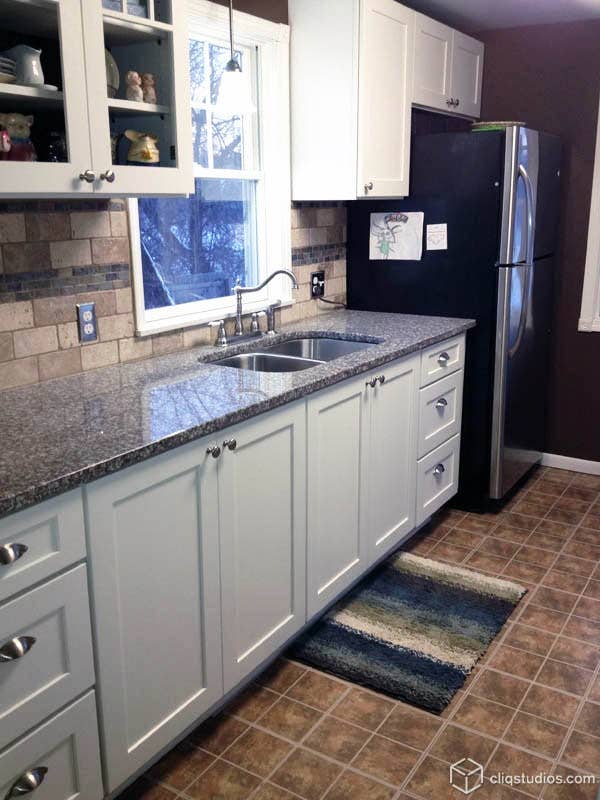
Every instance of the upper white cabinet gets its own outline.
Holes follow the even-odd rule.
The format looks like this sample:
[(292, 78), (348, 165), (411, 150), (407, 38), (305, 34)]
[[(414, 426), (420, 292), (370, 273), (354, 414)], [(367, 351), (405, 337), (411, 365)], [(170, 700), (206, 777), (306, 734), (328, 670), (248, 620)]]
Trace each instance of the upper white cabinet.
[(419, 13), (415, 13), (415, 41), (413, 102), (418, 105), (447, 112), (473, 117), (480, 116), (484, 47), (483, 43)]
[(353, 199), (365, 197), (395, 197), (407, 195), (409, 182), (410, 130), (414, 34), (414, 12), (392, 0), (290, 0), (291, 50), (292, 154), (293, 200)]
[[(190, 115), (187, 64), (187, 34), (184, 6), (174, 0), (147, 0), (134, 4), (117, 0), (0, 0), (0, 53), (19, 45), (30, 45), (41, 51), (44, 86), (23, 86), (19, 74), (13, 83), (0, 83), (0, 123), (13, 137), (10, 151), (0, 154), (0, 197), (28, 196), (153, 195), (186, 195), (192, 188)], [(129, 142), (124, 136), (126, 129), (157, 137), (160, 162), (152, 166), (127, 165)], [(126, 75), (129, 70), (156, 75), (157, 103), (126, 100)], [(119, 86), (113, 98), (107, 84), (105, 53), (110, 53), (119, 72)], [(37, 161), (30, 161), (31, 145), (26, 140), (29, 131)]]

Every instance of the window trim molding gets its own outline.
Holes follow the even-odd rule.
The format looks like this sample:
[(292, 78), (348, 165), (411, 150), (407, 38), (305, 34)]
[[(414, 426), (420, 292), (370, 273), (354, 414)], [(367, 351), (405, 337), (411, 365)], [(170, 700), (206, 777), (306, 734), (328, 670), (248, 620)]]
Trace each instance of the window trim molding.
[(578, 326), (578, 331), (593, 332), (600, 332), (600, 104), (599, 106), (592, 192), (590, 208), (585, 274), (582, 292), (581, 311)]
[[(264, 207), (268, 219), (258, 220), (265, 232), (264, 253), (267, 273), (291, 266), (291, 162), (290, 141), (289, 26), (273, 22), (234, 10), (235, 41), (241, 45), (259, 46), (258, 59), (260, 105), (259, 132), (265, 200)], [(144, 304), (141, 247), (136, 199), (128, 199), (133, 293), (136, 335), (143, 336), (205, 324), (216, 319), (227, 318), (235, 314), (235, 300), (234, 296), (168, 307), (160, 318), (148, 319)], [(229, 24), (228, 9), (209, 0), (187, 0), (189, 32), (200, 36), (228, 38)], [(283, 307), (293, 303), (291, 283), (278, 276), (260, 294), (246, 296), (244, 304), (244, 313), (262, 310), (268, 304), (280, 301)], [(195, 172), (199, 174), (202, 170), (196, 167)]]

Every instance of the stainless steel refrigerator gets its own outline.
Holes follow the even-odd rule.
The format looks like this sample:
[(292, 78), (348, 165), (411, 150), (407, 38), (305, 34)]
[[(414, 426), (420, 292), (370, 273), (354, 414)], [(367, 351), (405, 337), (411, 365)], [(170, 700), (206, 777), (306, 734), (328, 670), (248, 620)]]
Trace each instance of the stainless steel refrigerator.
[[(552, 321), (553, 289), (560, 195), (560, 142), (556, 137), (524, 127), (516, 126), (500, 131), (424, 135), (413, 137), (410, 197), (396, 201), (359, 202), (348, 204), (348, 303), (353, 308), (476, 318), (477, 326), (468, 336), (458, 501), (465, 507), (482, 508), (504, 497), (541, 457), (545, 442), (547, 379)], [(424, 211), (424, 238), (422, 259), (417, 261), (369, 260), (370, 213), (386, 211)], [(426, 249), (426, 225), (447, 224), (447, 250)]]

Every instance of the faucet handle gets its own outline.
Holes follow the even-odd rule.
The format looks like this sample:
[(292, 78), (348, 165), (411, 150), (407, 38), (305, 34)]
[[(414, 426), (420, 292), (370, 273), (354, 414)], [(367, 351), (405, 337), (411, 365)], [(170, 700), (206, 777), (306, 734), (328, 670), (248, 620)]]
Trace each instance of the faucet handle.
[(225, 328), (225, 319), (221, 319), (209, 322), (209, 327), (213, 328), (218, 326), (218, 330), (217, 339), (214, 345), (223, 347), (228, 345), (228, 343)]
[(253, 312), (251, 318), (251, 327), (250, 329), (251, 333), (256, 333), (260, 332), (259, 318), (266, 315), (267, 311), (260, 311), (258, 312)]

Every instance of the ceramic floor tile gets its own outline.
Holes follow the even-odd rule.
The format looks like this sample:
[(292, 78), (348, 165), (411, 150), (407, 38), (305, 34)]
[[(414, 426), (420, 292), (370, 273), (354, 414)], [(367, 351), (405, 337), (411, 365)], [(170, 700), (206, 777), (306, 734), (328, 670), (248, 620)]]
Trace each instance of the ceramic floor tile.
[(273, 770), (292, 750), (292, 745), (282, 740), (255, 728), (251, 728), (232, 744), (223, 754), (223, 758), (248, 771), (259, 775), (266, 778)]
[(367, 744), (353, 761), (352, 766), (372, 776), (397, 786), (401, 785), (419, 758), (419, 753), (402, 745), (379, 736), (375, 735)]
[(256, 793), (252, 795), (252, 800), (294, 800), (294, 796), (288, 791), (265, 781), (259, 788)]
[(394, 796), (395, 790), (364, 776), (358, 774), (350, 771), (345, 771), (338, 779), (326, 795), (326, 800), (391, 800)]
[(600, 776), (600, 738), (590, 736), (578, 731), (574, 731), (569, 738), (567, 745), (562, 756), (561, 761), (575, 767), (588, 772), (592, 774)]
[(494, 737), (501, 737), (515, 713), (514, 708), (506, 707), (485, 699), (468, 695), (460, 705), (453, 718), (454, 721), (467, 727)]
[(419, 766), (406, 787), (407, 791), (419, 797), (429, 800), (464, 800), (465, 794), (458, 789), (451, 787), (449, 782), (450, 774), (448, 764), (428, 756)]
[(579, 699), (573, 696), (569, 696), (534, 683), (529, 690), (520, 709), (523, 711), (563, 725), (570, 725), (576, 715), (579, 705)]
[[(513, 775), (524, 774), (533, 777), (539, 774), (551, 772), (552, 761), (503, 744), (501, 744), (492, 758), (487, 769), (488, 775), (498, 772)], [(542, 789), (542, 784), (530, 783), (523, 791), (538, 798)]]
[(321, 673), (311, 671), (307, 671), (293, 687), (287, 691), (286, 696), (315, 707), (321, 710), (327, 710), (347, 692), (348, 686)]
[(332, 713), (337, 717), (369, 729), (374, 730), (379, 726), (394, 707), (395, 703), (390, 700), (355, 687), (338, 703)]
[(516, 623), (510, 630), (504, 640), (504, 644), (543, 656), (547, 655), (554, 643), (556, 639), (554, 635), (534, 628)]
[(172, 750), (150, 769), (149, 774), (154, 780), (167, 784), (175, 790), (180, 791), (186, 788), (208, 768), (215, 760), (214, 756), (184, 741)]
[(590, 670), (594, 671), (600, 662), (600, 648), (578, 641), (562, 637), (558, 637), (550, 653), (550, 659), (564, 662)]
[(531, 684), (521, 679), (489, 670), (485, 670), (471, 689), (471, 694), (500, 703), (503, 705), (516, 708), (522, 700)]
[(250, 723), (254, 722), (279, 699), (280, 695), (268, 689), (258, 686), (251, 686), (246, 690), (235, 700), (230, 704), (227, 710), (229, 714), (234, 715)]
[(318, 800), (333, 783), (342, 771), (340, 767), (308, 751), (296, 749), (270, 779), (274, 783), (308, 800)]
[(293, 662), (285, 660), (280, 660), (270, 667), (257, 678), (257, 682), (261, 685), (283, 694), (307, 671), (304, 668)]
[(312, 749), (322, 754), (343, 762), (350, 762), (366, 742), (371, 734), (364, 729), (331, 717), (325, 717), (311, 733), (304, 742), (304, 746)]
[(562, 783), (546, 787), (544, 794), (544, 800), (597, 800), (597, 786), (583, 783), (576, 784), (572, 782), (567, 784), (566, 780), (572, 780), (577, 776), (581, 776), (583, 774), (560, 764), (553, 774), (562, 779)]
[(119, 796), (119, 800), (176, 800), (177, 794), (171, 790), (153, 783), (143, 776), (135, 782)]
[(600, 737), (600, 705), (590, 702), (586, 702), (580, 712), (575, 723), (575, 729), (583, 733), (598, 737)]
[(496, 741), (465, 730), (453, 724), (449, 724), (440, 735), (431, 749), (431, 754), (435, 757), (450, 764), (458, 761), (467, 755), (479, 763), (485, 765), (496, 747)]
[(260, 779), (238, 768), (223, 761), (218, 760), (196, 781), (186, 790), (186, 795), (195, 800), (214, 800), (218, 798), (222, 800), (246, 800), (252, 792), (260, 783)]
[(576, 695), (581, 695), (585, 692), (593, 677), (593, 672), (560, 662), (548, 660), (542, 668), (535, 682)]
[(398, 705), (377, 732), (382, 735), (420, 750), (424, 750), (430, 743), (442, 724), (439, 718), (413, 708), (405, 704)]
[(219, 755), (232, 744), (234, 740), (247, 730), (248, 726), (244, 723), (232, 717), (224, 715), (219, 715), (218, 717), (212, 718), (207, 721), (189, 735), (188, 738), (191, 743), (215, 755)]
[(553, 759), (557, 756), (568, 732), (568, 728), (531, 715), (519, 712), (504, 735), (506, 741), (519, 747), (533, 751)]
[(260, 719), (260, 726), (282, 736), (298, 741), (314, 726), (321, 716), (320, 712), (290, 699), (283, 697), (274, 704)]
[(543, 662), (543, 658), (508, 646), (501, 646), (495, 650), (488, 662), (489, 666), (500, 671), (505, 672), (524, 679), (533, 680)]

